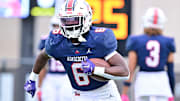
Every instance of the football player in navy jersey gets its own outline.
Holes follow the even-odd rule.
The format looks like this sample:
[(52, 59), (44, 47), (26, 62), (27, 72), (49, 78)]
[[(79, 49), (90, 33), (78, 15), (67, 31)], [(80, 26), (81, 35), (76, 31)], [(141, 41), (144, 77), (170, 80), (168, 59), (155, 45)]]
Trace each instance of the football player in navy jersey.
[[(52, 57), (62, 62), (67, 73), (69, 77), (71, 84), (73, 88), (73, 93), (72, 100), (75, 101), (121, 101), (119, 93), (115, 84), (112, 80), (127, 80), (129, 77), (129, 71), (124, 59), (117, 51), (116, 53), (117, 45), (117, 41), (112, 30), (107, 28), (95, 27), (91, 26), (92, 22), (92, 13), (91, 9), (89, 5), (86, 1), (82, 0), (67, 0), (61, 9), (58, 15), (60, 23), (60, 29), (51, 31), (49, 36), (46, 42), (45, 48), (38, 56), (34, 65), (33, 70), (30, 75), (28, 80), (25, 84), (24, 89), (33, 96), (36, 90), (35, 83), (39, 73), (46, 63), (50, 57)], [(91, 58), (100, 58), (106, 60), (111, 66), (110, 68), (100, 67), (95, 66), (89, 59)], [(90, 77), (92, 75), (97, 75), (111, 80), (108, 81), (98, 81)]]
[[(38, 93), (38, 97), (39, 101), (69, 101), (73, 98), (71, 97), (72, 93), (72, 88), (70, 84), (70, 82), (66, 74), (64, 67), (60, 61), (56, 61), (54, 58), (50, 58), (48, 62), (48, 70), (47, 68), (43, 68), (40, 73), (39, 76), (39, 80), (38, 85), (39, 89), (37, 95)], [(56, 18), (58, 17), (53, 16), (50, 21), (50, 29), (53, 30), (58, 29), (59, 27), (59, 19)], [(40, 51), (44, 49), (45, 47), (45, 42), (48, 38), (48, 35), (43, 35), (41, 38), (39, 45), (39, 47), (38, 47)], [(70, 94), (67, 94), (68, 93)], [(59, 96), (60, 95), (62, 96)]]
[[(131, 84), (136, 66), (138, 64), (140, 68), (137, 74), (135, 82), (135, 101), (173, 101), (173, 97), (175, 81), (174, 75), (173, 64), (173, 53), (175, 52), (175, 48), (174, 39), (170, 37), (167, 37), (163, 35), (163, 27), (166, 20), (166, 18), (162, 10), (158, 8), (149, 8), (145, 14), (143, 22), (144, 30), (144, 34), (136, 36), (130, 36), (127, 41), (126, 48), (128, 52), (129, 65), (130, 71), (130, 78), (129, 80), (124, 82), (124, 85), (121, 98), (122, 98), (122, 101), (129, 101), (127, 94), (128, 88)], [(165, 68), (167, 65), (167, 69)]]

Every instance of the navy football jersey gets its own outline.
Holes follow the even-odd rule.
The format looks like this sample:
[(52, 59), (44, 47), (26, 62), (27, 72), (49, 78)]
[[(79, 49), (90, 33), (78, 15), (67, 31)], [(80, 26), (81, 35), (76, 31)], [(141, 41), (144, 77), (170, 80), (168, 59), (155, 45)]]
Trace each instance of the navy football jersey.
[[(56, 59), (51, 58), (50, 60), (49, 58), (48, 65), (48, 73), (55, 73), (62, 74), (66, 74), (64, 67), (61, 62), (54, 60)], [(48, 38), (48, 35), (44, 35), (43, 37), (42, 35), (38, 48), (39, 50), (43, 50), (45, 47), (45, 42)]]
[(66, 38), (62, 35), (60, 34), (60, 30), (55, 30), (51, 32), (49, 37), (46, 43), (45, 50), (46, 48), (46, 53), (51, 56), (58, 60), (60, 60), (64, 66), (67, 73), (71, 82), (73, 88), (84, 91), (91, 90), (98, 88), (106, 84), (108, 82), (100, 82), (93, 79), (88, 76), (87, 74), (83, 73), (82, 69), (81, 68), (81, 62), (87, 59), (94, 58), (103, 58), (117, 49), (117, 41), (112, 30), (110, 29), (103, 28), (99, 27), (91, 27), (89, 32), (85, 36), (85, 37), (87, 41), (86, 42), (82, 42), (78, 45), (73, 45), (73, 44), (70, 40)]
[(175, 52), (175, 50), (174, 39), (169, 37), (161, 36), (163, 35), (151, 36), (151, 37), (145, 34), (137, 36), (130, 36), (127, 41), (126, 47), (127, 51), (135, 51), (137, 53), (137, 57), (138, 59), (137, 63), (140, 67), (140, 71), (163, 71), (167, 62), (168, 56), (170, 52)]

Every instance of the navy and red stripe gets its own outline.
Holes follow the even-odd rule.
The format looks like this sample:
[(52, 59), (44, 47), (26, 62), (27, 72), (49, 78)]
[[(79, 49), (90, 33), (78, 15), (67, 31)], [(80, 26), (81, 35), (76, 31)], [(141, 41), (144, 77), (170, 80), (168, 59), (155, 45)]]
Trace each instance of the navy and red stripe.
[(66, 10), (69, 11), (73, 11), (74, 10), (75, 2), (78, 0), (67, 0), (66, 5)]
[(154, 11), (154, 17), (153, 24), (157, 24), (158, 20), (158, 10), (156, 8)]

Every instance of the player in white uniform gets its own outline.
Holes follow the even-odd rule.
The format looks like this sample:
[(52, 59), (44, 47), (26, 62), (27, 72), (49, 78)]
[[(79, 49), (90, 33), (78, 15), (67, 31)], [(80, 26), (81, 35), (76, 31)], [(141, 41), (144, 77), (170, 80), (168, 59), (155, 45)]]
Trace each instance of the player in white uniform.
[[(54, 59), (60, 60), (64, 67), (67, 73), (72, 85), (73, 89), (73, 101), (121, 101), (119, 93), (115, 84), (112, 80), (120, 80), (128, 79), (129, 75), (129, 71), (124, 59), (117, 51), (116, 53), (117, 45), (117, 41), (112, 30), (107, 28), (98, 27), (92, 26), (92, 12), (91, 8), (88, 3), (84, 0), (66, 0), (65, 5), (64, 3), (61, 9), (58, 15), (60, 22), (60, 30), (53, 30), (50, 34), (48, 39), (46, 42), (45, 50), (41, 52), (38, 56), (29, 79), (24, 86), (25, 90), (33, 96), (36, 89), (34, 85), (36, 81), (35, 80), (43, 66), (45, 65), (50, 56), (56, 58)], [(96, 65), (90, 61), (91, 58), (100, 58), (106, 60), (110, 64), (110, 68), (94, 66)], [(97, 75), (111, 80), (102, 82), (94, 79), (89, 75)]]
[[(51, 58), (48, 62), (48, 68), (42, 68), (44, 69), (40, 72), (39, 81), (39, 85), (38, 85), (40, 89), (39, 88), (38, 97), (39, 101), (70, 101), (72, 98), (72, 88), (70, 84), (70, 82), (65, 71), (64, 67), (60, 61), (57, 61), (53, 58)], [(60, 28), (59, 27), (59, 21), (55, 16), (51, 18), (50, 24), (50, 28), (51, 30)], [(41, 37), (41, 40), (39, 46), (39, 50), (43, 50), (45, 47), (45, 41), (47, 40), (48, 36), (49, 35), (45, 35)]]
[(135, 101), (173, 101), (173, 95), (174, 91), (175, 83), (173, 60), (173, 53), (175, 52), (175, 48), (174, 39), (170, 37), (167, 37), (162, 34), (163, 32), (163, 27), (166, 20), (166, 18), (163, 12), (160, 8), (149, 8), (145, 14), (143, 18), (144, 18), (143, 22), (144, 28), (144, 34), (136, 36), (130, 36), (128, 39), (126, 46), (127, 52), (128, 50), (128, 55), (130, 71), (131, 75), (129, 80), (125, 82), (124, 83), (125, 86), (123, 87), (122, 96), (122, 100), (125, 101), (129, 101), (129, 100), (126, 94), (127, 94), (128, 88), (132, 82), (136, 65), (139, 65), (140, 69), (137, 73), (135, 81)]

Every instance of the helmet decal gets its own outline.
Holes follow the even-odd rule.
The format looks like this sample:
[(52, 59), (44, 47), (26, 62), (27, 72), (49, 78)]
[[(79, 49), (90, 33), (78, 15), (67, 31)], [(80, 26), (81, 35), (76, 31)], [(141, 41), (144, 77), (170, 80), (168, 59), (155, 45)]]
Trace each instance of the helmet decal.
[(70, 11), (74, 10), (74, 7), (76, 0), (67, 0), (66, 7), (66, 11)]
[(144, 16), (143, 17), (143, 27), (146, 28), (150, 27), (153, 28), (163, 29), (164, 25), (166, 21), (166, 17), (164, 13), (160, 8), (155, 8), (154, 7), (147, 9), (147, 10)]
[(158, 10), (156, 8), (154, 11), (154, 22), (152, 23), (157, 24), (158, 20)]

